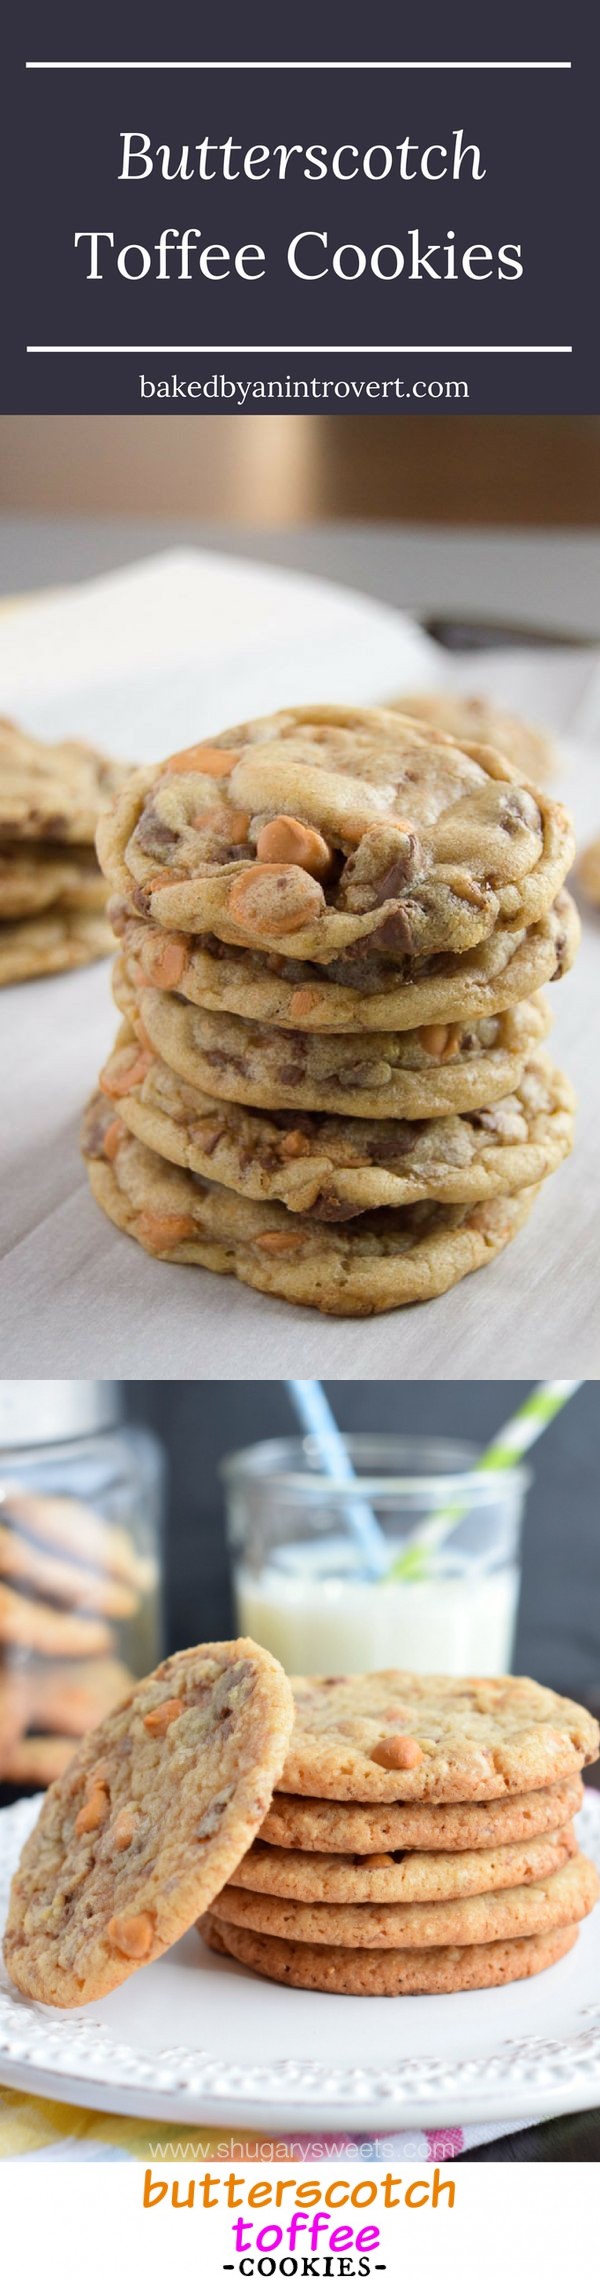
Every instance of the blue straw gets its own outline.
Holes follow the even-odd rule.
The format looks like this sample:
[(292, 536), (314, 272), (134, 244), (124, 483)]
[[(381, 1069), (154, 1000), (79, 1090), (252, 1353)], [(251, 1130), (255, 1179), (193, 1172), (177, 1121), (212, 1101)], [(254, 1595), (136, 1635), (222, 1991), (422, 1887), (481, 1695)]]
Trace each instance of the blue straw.
[[(313, 1437), (317, 1445), (323, 1473), (336, 1481), (354, 1482), (356, 1477), (352, 1462), (320, 1381), (288, 1380), (290, 1397), (304, 1431)], [(379, 1577), (389, 1568), (389, 1555), (384, 1536), (370, 1507), (361, 1498), (349, 1499), (343, 1506), (344, 1515), (369, 1575)]]

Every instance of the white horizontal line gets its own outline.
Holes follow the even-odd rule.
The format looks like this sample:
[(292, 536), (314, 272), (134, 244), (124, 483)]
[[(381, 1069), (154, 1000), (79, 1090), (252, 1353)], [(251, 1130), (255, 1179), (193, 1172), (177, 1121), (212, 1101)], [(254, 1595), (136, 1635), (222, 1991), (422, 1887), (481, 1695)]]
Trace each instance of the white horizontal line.
[(467, 61), (445, 59), (436, 61), (394, 60), (347, 60), (332, 62), (321, 59), (289, 61), (247, 59), (237, 60), (174, 61), (124, 60), (119, 59), (96, 61), (31, 60), (26, 62), (25, 69), (50, 71), (67, 70), (257, 70), (386, 70), (422, 71), (451, 70), (567, 70), (572, 69), (571, 61)]
[(402, 356), (417, 355), (425, 357), (514, 354), (518, 355), (557, 354), (572, 354), (572, 344), (474, 344), (461, 346), (432, 344), (412, 345), (385, 344), (377, 346), (366, 343), (341, 346), (337, 344), (295, 345), (266, 344), (150, 344), (27, 344), (26, 354), (65, 355), (138, 355), (255, 356), (259, 355), (288, 356), (341, 356), (348, 355), (376, 357), (386, 355)]

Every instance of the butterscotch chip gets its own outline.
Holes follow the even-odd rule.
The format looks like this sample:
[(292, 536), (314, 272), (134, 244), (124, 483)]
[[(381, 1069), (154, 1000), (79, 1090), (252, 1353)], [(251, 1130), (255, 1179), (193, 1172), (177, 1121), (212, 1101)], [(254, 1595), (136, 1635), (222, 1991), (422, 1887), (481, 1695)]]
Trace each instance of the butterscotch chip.
[(458, 1945), (484, 1944), (489, 1940), (523, 1937), (571, 1925), (583, 1919), (593, 1908), (600, 1892), (600, 1880), (592, 1863), (579, 1853), (540, 1881), (456, 1898), (416, 1902), (347, 1903), (289, 1900), (228, 1885), (211, 1903), (211, 1911), (219, 1923), (234, 1923), (268, 1935), (339, 1947), (382, 1948), (438, 1947), (454, 1942)]
[[(361, 1802), (401, 1800), (446, 1803), (485, 1800), (528, 1791), (570, 1777), (599, 1754), (599, 1725), (584, 1708), (525, 1677), (479, 1678), (426, 1677), (394, 1670), (340, 1678), (299, 1678), (292, 1681), (296, 1710), (294, 1729), (280, 1786), (287, 1792)], [(390, 1770), (373, 1758), (386, 1726), (393, 1741), (401, 1725), (403, 1736), (420, 1736), (420, 1762), (411, 1769)]]
[(318, 879), (326, 877), (332, 866), (332, 854), (327, 842), (320, 833), (300, 824), (291, 817), (280, 815), (264, 826), (257, 837), (256, 846), (257, 859), (262, 863), (295, 863)]
[(487, 1849), (450, 1853), (420, 1851), (358, 1855), (302, 1853), (256, 1840), (229, 1880), (230, 1886), (287, 1900), (324, 1903), (432, 1901), (461, 1898), (531, 1883), (549, 1876), (576, 1854), (577, 1842), (571, 1823), (565, 1827), (544, 1835)]
[(125, 1957), (135, 1962), (145, 1960), (153, 1943), (155, 1928), (154, 1918), (148, 1911), (133, 1915), (119, 1915), (112, 1917), (107, 1926), (106, 1936), (109, 1944)]
[[(63, 1777), (51, 1786), (12, 1883), (4, 1951), (9, 1976), (22, 1991), (46, 2003), (68, 2006), (98, 1998), (171, 1945), (213, 1898), (250, 1843), (268, 1807), (274, 1782), (282, 1767), (294, 1710), (289, 1684), (277, 1662), (250, 1639), (202, 1646), (171, 1657), (133, 1690), (127, 1700), (82, 1741)], [(107, 1808), (100, 1825), (81, 1826), (81, 1816), (100, 1788)], [(153, 1713), (167, 1712), (176, 1701), (181, 1715), (156, 1721), (147, 1728)]]
[(167, 1732), (169, 1726), (183, 1714), (183, 1705), (181, 1701), (173, 1697), (161, 1703), (147, 1713), (144, 1719), (144, 1725), (147, 1732), (153, 1734), (160, 1735)]
[(373, 1762), (389, 1770), (411, 1770), (422, 1762), (423, 1752), (419, 1743), (410, 1737), (396, 1737), (392, 1736), (381, 1741), (371, 1753)]
[(236, 753), (215, 747), (199, 744), (185, 749), (170, 756), (165, 765), (167, 772), (174, 773), (188, 774), (196, 772), (218, 778), (229, 775), (235, 763)]
[(154, 939), (152, 946), (151, 965), (152, 977), (157, 987), (165, 990), (176, 989), (182, 980), (187, 962), (188, 953), (182, 942), (162, 935)]
[(379, 1852), (411, 1851), (461, 1853), (518, 1843), (564, 1827), (583, 1804), (584, 1790), (579, 1775), (561, 1782), (521, 1794), (512, 1794), (488, 1802), (451, 1804), (433, 1803), (345, 1803), (277, 1792), (260, 1831), (261, 1844), (307, 1853), (364, 1855), (366, 1862)]
[(139, 1824), (139, 1814), (131, 1807), (125, 1806), (117, 1815), (113, 1824), (112, 1837), (114, 1847), (117, 1851), (126, 1850), (133, 1840), (137, 1828)]
[(99, 1784), (91, 1787), (90, 1794), (80, 1809), (75, 1822), (75, 1832), (77, 1836), (89, 1833), (99, 1827), (106, 1818), (109, 1810), (109, 1797), (106, 1788)]
[(315, 877), (293, 865), (264, 861), (236, 877), (229, 891), (228, 910), (233, 923), (254, 936), (275, 936), (293, 933), (319, 914), (324, 904), (323, 893)]
[(209, 1913), (198, 1926), (207, 1945), (220, 1955), (228, 1955), (263, 1976), (288, 1985), (332, 1993), (362, 1995), (440, 1994), (501, 1985), (532, 1976), (557, 1962), (574, 1945), (578, 1931), (573, 1927), (511, 1940), (490, 1942), (481, 1947), (442, 1946), (431, 1950), (397, 1950), (377, 1951), (318, 1946), (272, 1937), (219, 1921)]

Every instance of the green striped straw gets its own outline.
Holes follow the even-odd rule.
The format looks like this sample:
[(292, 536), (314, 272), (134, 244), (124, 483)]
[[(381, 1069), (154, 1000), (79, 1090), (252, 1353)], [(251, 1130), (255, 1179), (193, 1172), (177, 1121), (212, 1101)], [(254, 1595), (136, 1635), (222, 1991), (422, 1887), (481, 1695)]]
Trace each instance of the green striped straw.
[[(477, 1475), (515, 1467), (584, 1381), (554, 1380), (537, 1384), (512, 1418), (500, 1431), (481, 1457), (475, 1469)], [(386, 1580), (408, 1579), (416, 1580), (427, 1571), (427, 1556), (436, 1550), (464, 1517), (466, 1505), (457, 1503), (429, 1519), (411, 1535), (404, 1551), (388, 1570)]]

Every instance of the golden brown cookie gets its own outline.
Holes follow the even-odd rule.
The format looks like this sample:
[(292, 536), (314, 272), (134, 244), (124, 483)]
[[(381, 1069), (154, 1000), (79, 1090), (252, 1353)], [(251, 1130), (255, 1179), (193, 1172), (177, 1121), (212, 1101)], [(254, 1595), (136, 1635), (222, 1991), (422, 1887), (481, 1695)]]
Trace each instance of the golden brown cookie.
[(279, 1200), (292, 1213), (311, 1213), (317, 1220), (340, 1221), (383, 1207), (395, 1209), (426, 1198), (449, 1203), (479, 1202), (537, 1184), (557, 1168), (572, 1146), (575, 1102), (572, 1087), (542, 1051), (528, 1060), (513, 1094), (488, 1107), (443, 1118), (422, 1120), (354, 1118), (253, 1108), (219, 1100), (189, 1084), (137, 1038), (125, 1022), (100, 1077), (101, 1088), (135, 1136), (163, 1159), (257, 1201)]
[(539, 1837), (493, 1849), (448, 1853), (380, 1853), (365, 1857), (293, 1852), (256, 1840), (229, 1880), (229, 1887), (303, 1903), (424, 1902), (458, 1898), (510, 1888), (544, 1880), (576, 1854), (577, 1840), (571, 1823), (564, 1828)]
[(46, 2003), (70, 2006), (98, 1998), (171, 1946), (212, 1898), (254, 1836), (282, 1765), (293, 1714), (289, 1685), (278, 1663), (250, 1639), (199, 1647), (171, 1657), (135, 1688), (129, 1698), (80, 1744), (65, 1775), (51, 1786), (12, 1883), (3, 1953), (10, 1976), (21, 1991)]
[(97, 847), (102, 868), (116, 891), (137, 890), (138, 907), (157, 924), (189, 932), (212, 930), (223, 940), (320, 962), (361, 941), (382, 942), (393, 957), (470, 950), (504, 920), (537, 923), (562, 887), (575, 847), (566, 810), (526, 784), (490, 745), (463, 747), (383, 708), (304, 707), (246, 723), (170, 757), (159, 770), (137, 772), (98, 827)]
[(34, 916), (48, 909), (102, 912), (106, 907), (107, 889), (92, 847), (66, 847), (60, 849), (44, 843), (0, 841), (0, 921), (6, 922)]
[(329, 1852), (364, 1855), (399, 1850), (461, 1852), (521, 1842), (564, 1826), (583, 1804), (584, 1787), (577, 1774), (570, 1779), (523, 1794), (512, 1794), (485, 1803), (435, 1804), (420, 1803), (354, 1804), (276, 1792), (259, 1835), (261, 1842), (305, 1852)]
[(113, 944), (110, 926), (104, 915), (74, 909), (64, 910), (58, 908), (41, 917), (25, 918), (11, 923), (0, 922), (0, 986), (70, 970), (85, 965), (110, 954)]
[(211, 1911), (219, 1923), (232, 1923), (270, 1936), (331, 1946), (372, 1948), (437, 1947), (455, 1943), (461, 1946), (534, 1935), (578, 1922), (591, 1912), (600, 1891), (600, 1881), (593, 1864), (580, 1853), (537, 1883), (479, 1893), (474, 1896), (418, 1902), (360, 1903), (306, 1902), (282, 1899), (228, 1885), (211, 1901)]
[(6, 1758), (3, 1767), (3, 1780), (20, 1787), (46, 1787), (64, 1774), (72, 1758), (76, 1745), (74, 1739), (50, 1733), (24, 1735), (16, 1742)]
[(93, 844), (98, 817), (124, 782), (128, 773), (120, 764), (103, 756), (86, 743), (72, 740), (47, 743), (33, 736), (9, 720), (0, 720), (0, 836), (5, 839), (26, 839)]
[(581, 853), (577, 862), (576, 877), (588, 901), (595, 905), (600, 904), (600, 836), (590, 843)]
[(18, 1528), (0, 1519), (0, 1576), (32, 1593), (83, 1611), (105, 1615), (114, 1620), (128, 1620), (134, 1614), (139, 1603), (139, 1596), (128, 1585), (94, 1572), (64, 1558), (47, 1553), (21, 1533)]
[(600, 1734), (597, 1722), (583, 1707), (524, 1677), (473, 1678), (429, 1677), (393, 1670), (339, 1678), (299, 1677), (292, 1681), (296, 1710), (294, 1729), (280, 1786), (287, 1792), (367, 1803), (376, 1800), (426, 1800), (444, 1803), (485, 1800), (528, 1791), (571, 1776), (599, 1755)]
[(175, 1263), (204, 1266), (214, 1273), (230, 1274), (264, 1292), (336, 1315), (366, 1315), (439, 1295), (476, 1268), (487, 1265), (524, 1225), (538, 1190), (528, 1189), (481, 1204), (453, 1205), (424, 1201), (392, 1211), (366, 1213), (348, 1226), (328, 1224), (308, 1216), (294, 1221), (281, 1203), (254, 1202), (168, 1164), (129, 1133), (113, 1104), (99, 1094), (89, 1103), (81, 1141), (93, 1195), (109, 1218), (154, 1256)]
[(517, 715), (507, 712), (485, 697), (448, 688), (400, 696), (391, 708), (426, 723), (434, 730), (449, 734), (458, 740), (475, 739), (494, 746), (515, 768), (536, 781), (543, 781), (553, 774), (556, 764), (556, 752), (550, 738)]
[(88, 1504), (73, 1496), (49, 1495), (26, 1489), (8, 1476), (0, 1478), (0, 1513), (54, 1555), (65, 1554), (67, 1558), (117, 1578), (136, 1592), (148, 1588), (155, 1577), (154, 1565), (137, 1552), (132, 1536), (127, 1529), (105, 1518)]
[(104, 1653), (111, 1644), (111, 1630), (103, 1620), (62, 1611), (23, 1595), (10, 1586), (0, 1583), (0, 1645), (23, 1648), (42, 1655), (83, 1656)]
[(95, 1660), (36, 1662), (28, 1658), (22, 1674), (27, 1714), (25, 1723), (36, 1731), (48, 1731), (78, 1739), (117, 1706), (136, 1684), (132, 1672), (114, 1657), (99, 1657)]
[(578, 1936), (576, 1928), (549, 1931), (533, 1936), (462, 1948), (456, 1945), (424, 1951), (412, 1950), (378, 1951), (315, 1946), (271, 1937), (218, 1921), (208, 1913), (199, 1926), (205, 1943), (219, 1955), (228, 1955), (261, 1975), (286, 1985), (335, 1994), (395, 1996), (405, 1994), (442, 1994), (502, 1985), (529, 1977), (551, 1966), (569, 1951)]
[(183, 1001), (177, 994), (145, 986), (137, 960), (123, 957), (114, 961), (113, 990), (118, 1005), (141, 1041), (189, 1084), (218, 1098), (258, 1107), (382, 1118), (439, 1116), (488, 1106), (513, 1090), (530, 1055), (542, 1042), (550, 1025), (550, 1012), (542, 995), (474, 1024), (434, 1023), (414, 1031), (352, 1034), (283, 1030), (223, 1012), (217, 1014)]
[(324, 1032), (412, 1031), (422, 1025), (472, 1024), (529, 999), (545, 982), (561, 978), (571, 967), (581, 937), (577, 909), (567, 891), (562, 889), (550, 911), (533, 927), (505, 925), (472, 952), (391, 961), (382, 951), (359, 945), (317, 970), (305, 960), (235, 948), (212, 935), (200, 936), (171, 933), (137, 918), (130, 896), (111, 897), (109, 919), (128, 956), (134, 956), (142, 978), (160, 990), (178, 991), (183, 998), (219, 1014), (225, 1012), (294, 1031)]

